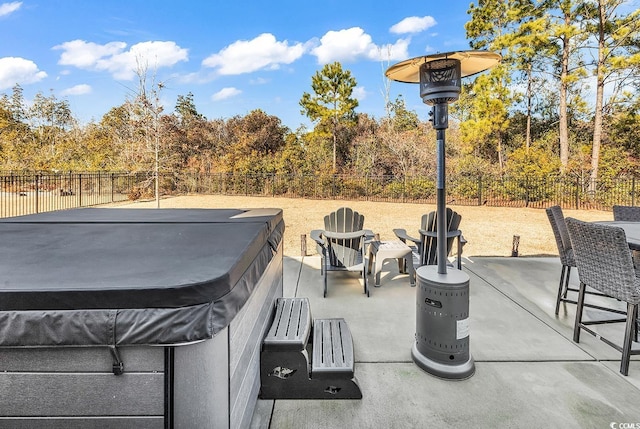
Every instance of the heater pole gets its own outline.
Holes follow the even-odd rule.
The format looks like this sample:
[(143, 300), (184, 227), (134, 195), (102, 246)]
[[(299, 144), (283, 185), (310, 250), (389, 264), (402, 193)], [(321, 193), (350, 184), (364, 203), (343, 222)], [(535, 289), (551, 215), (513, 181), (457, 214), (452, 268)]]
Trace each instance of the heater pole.
[(448, 126), (448, 103), (444, 102), (439, 102), (433, 105), (432, 116), (433, 126), (437, 131), (437, 157), (436, 210), (437, 244), (437, 270), (438, 274), (447, 274), (447, 233), (446, 210), (446, 174), (445, 131)]
[(436, 209), (437, 219), (437, 258), (438, 274), (447, 274), (447, 242), (446, 205), (445, 168), (445, 130), (440, 128), (437, 132), (437, 199), (436, 201), (437, 205)]

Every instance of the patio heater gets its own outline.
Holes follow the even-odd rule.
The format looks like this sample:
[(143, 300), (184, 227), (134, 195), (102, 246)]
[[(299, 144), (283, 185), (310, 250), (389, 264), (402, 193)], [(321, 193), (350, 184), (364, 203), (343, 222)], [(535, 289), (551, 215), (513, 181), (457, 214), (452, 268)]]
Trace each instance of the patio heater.
[(416, 272), (418, 289), (416, 296), (417, 311), (416, 324), (416, 339), (412, 348), (412, 358), (420, 368), (433, 375), (447, 379), (467, 379), (475, 373), (475, 365), (469, 349), (469, 276), (463, 272), (447, 265), (447, 245), (445, 167), (445, 131), (448, 127), (448, 104), (458, 100), (461, 89), (461, 78), (480, 73), (498, 64), (502, 56), (491, 52), (474, 50), (453, 52), (418, 57), (400, 62), (390, 67), (385, 73), (388, 78), (400, 82), (420, 84), (420, 95), (425, 103), (433, 107), (430, 113), (432, 124), (437, 133), (437, 200), (436, 222), (437, 230), (437, 266), (422, 266)]

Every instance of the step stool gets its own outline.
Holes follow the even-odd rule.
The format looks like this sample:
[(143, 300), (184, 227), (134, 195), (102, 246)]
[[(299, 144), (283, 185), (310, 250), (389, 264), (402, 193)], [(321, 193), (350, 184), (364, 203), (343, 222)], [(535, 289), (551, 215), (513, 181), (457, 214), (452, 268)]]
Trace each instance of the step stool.
[[(341, 318), (316, 319), (312, 322), (309, 301), (305, 298), (278, 298), (276, 305), (274, 320), (262, 344), (261, 359), (261, 380), (260, 399), (362, 399), (362, 394), (354, 374), (354, 355), (352, 337), (345, 320)], [(314, 334), (311, 338), (311, 328)]]

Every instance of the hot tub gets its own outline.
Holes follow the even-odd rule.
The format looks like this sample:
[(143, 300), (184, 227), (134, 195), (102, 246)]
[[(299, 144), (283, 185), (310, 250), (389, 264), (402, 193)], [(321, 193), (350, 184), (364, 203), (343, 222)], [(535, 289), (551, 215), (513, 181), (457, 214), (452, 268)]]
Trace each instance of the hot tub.
[(282, 296), (282, 239), (285, 227), (280, 209), (113, 209), (70, 210), (0, 220), (0, 427), (186, 427), (246, 427), (251, 420), (259, 388), (259, 346), (272, 316), (275, 299)]

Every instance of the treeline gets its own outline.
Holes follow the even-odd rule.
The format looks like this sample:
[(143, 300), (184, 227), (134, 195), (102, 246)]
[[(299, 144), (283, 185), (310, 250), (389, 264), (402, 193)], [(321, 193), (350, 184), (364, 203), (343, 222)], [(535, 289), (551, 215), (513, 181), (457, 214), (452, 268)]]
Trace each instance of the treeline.
[[(595, 179), (604, 179), (638, 174), (640, 123), (640, 11), (623, 12), (628, 3), (621, 0), (574, 1), (570, 0), (486, 0), (472, 3), (466, 28), (471, 48), (495, 50), (504, 56), (501, 65), (465, 83), (460, 100), (451, 106), (450, 127), (447, 132), (447, 167), (452, 173), (504, 177), (543, 177), (556, 173)], [(392, 100), (386, 87), (386, 116), (379, 118), (357, 111), (358, 101), (352, 94), (357, 82), (340, 63), (327, 64), (312, 77), (310, 92), (301, 94), (299, 108), (312, 122), (313, 128), (287, 129), (278, 118), (261, 109), (227, 119), (208, 119), (199, 113), (192, 93), (178, 96), (172, 113), (167, 113), (160, 102), (163, 84), (148, 78), (146, 70), (139, 70), (137, 93), (112, 109), (97, 122), (78, 124), (66, 100), (39, 93), (30, 104), (25, 102), (19, 84), (0, 98), (0, 170), (177, 172), (264, 174), (337, 174), (413, 176), (431, 174), (435, 167), (435, 133), (429, 124), (407, 107), (402, 96)]]

